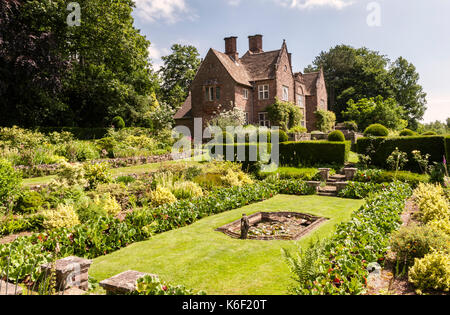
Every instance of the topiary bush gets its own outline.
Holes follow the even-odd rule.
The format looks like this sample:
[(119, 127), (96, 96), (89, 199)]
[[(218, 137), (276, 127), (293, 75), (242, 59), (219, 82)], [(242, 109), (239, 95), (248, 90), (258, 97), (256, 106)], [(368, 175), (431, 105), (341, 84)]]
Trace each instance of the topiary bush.
[(328, 135), (328, 141), (335, 142), (343, 142), (345, 141), (345, 137), (343, 133), (341, 131), (337, 130), (336, 130), (332, 132)]
[(402, 130), (399, 134), (400, 136), (405, 137), (416, 136), (417, 134), (413, 131), (409, 129), (406, 129)]
[(364, 132), (364, 136), (369, 137), (367, 136), (383, 137), (387, 137), (389, 134), (389, 130), (384, 126), (380, 124), (373, 124), (366, 128), (366, 129)]
[(117, 116), (112, 119), (112, 124), (116, 130), (119, 130), (125, 128), (125, 123), (122, 117), (118, 116)]
[(287, 142), (289, 139), (289, 138), (285, 131), (281, 130), (277, 130), (279, 131), (272, 131), (271, 133), (271, 137), (272, 139), (273, 135), (278, 133), (279, 139), (279, 143)]
[(436, 132), (432, 131), (428, 131), (421, 134), (424, 136), (434, 136), (438, 135)]
[(289, 142), (281, 143), (279, 149), (281, 165), (298, 167), (300, 165), (336, 164), (339, 165), (343, 165), (348, 159), (351, 143), (347, 141), (343, 142), (315, 141), (301, 141), (299, 142)]

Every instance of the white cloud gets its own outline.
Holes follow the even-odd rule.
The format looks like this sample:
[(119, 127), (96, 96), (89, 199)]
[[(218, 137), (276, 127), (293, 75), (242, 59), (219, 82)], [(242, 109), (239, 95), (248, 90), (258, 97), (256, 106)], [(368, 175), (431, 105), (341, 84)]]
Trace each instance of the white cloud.
[(174, 23), (178, 21), (183, 17), (193, 18), (190, 16), (190, 10), (186, 3), (186, 0), (135, 0), (136, 4), (136, 8), (135, 10), (137, 15), (144, 20), (151, 22), (154, 22), (158, 20), (164, 21), (168, 23)]
[(161, 58), (161, 57), (169, 54), (169, 49), (165, 48), (160, 48), (156, 45), (152, 43), (148, 50), (149, 52), (150, 57), (152, 61), (152, 65), (154, 70), (157, 71), (162, 67), (164, 63), (163, 62)]
[(302, 10), (307, 9), (311, 9), (323, 7), (328, 7), (340, 10), (351, 5), (355, 2), (351, 0), (273, 0), (277, 3), (283, 6)]

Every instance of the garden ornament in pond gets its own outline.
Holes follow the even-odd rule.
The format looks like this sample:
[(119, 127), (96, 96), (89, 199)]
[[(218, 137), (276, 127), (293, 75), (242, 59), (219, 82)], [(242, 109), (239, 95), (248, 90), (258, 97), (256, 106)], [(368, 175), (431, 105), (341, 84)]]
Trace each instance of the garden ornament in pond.
[(243, 216), (241, 220), (241, 239), (247, 239), (248, 237), (248, 233), (250, 226), (249, 220), (246, 214), (243, 214)]

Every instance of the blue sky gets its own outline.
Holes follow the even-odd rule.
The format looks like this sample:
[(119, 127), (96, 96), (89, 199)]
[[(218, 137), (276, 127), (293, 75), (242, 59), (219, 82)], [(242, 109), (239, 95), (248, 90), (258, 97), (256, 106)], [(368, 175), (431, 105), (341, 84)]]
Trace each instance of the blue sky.
[(150, 54), (156, 67), (162, 63), (160, 58), (170, 52), (170, 46), (175, 43), (195, 45), (203, 58), (210, 47), (223, 51), (224, 47), (223, 37), (238, 36), (238, 50), (242, 56), (248, 49), (248, 35), (264, 34), (263, 43), (265, 51), (280, 49), (283, 39), (286, 39), (289, 51), (293, 53), (293, 65), (295, 71), (302, 71), (320, 52), (338, 44), (347, 44), (357, 47), (364, 46), (381, 52), (393, 60), (400, 56), (404, 57), (415, 65), (421, 77), (420, 82), (428, 96), (428, 110), (425, 116), (425, 121), (443, 120), (450, 116), (450, 17), (450, 0), (445, 0), (249, 0), (135, 0), (137, 7), (134, 12), (135, 24), (152, 43)]

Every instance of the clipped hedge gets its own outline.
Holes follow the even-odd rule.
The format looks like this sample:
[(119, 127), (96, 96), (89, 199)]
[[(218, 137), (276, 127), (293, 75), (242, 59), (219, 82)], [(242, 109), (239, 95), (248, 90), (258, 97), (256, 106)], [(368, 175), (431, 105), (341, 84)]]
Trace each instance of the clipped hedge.
[(350, 142), (310, 141), (301, 141), (299, 142), (286, 142), (280, 144), (280, 164), (287, 166), (311, 165), (324, 164), (336, 164), (343, 165), (348, 160), (351, 144)]
[(445, 139), (445, 144), (447, 160), (447, 163), (449, 163), (450, 159), (450, 136), (446, 136)]
[[(405, 167), (406, 170), (415, 171), (419, 171), (419, 167), (413, 158), (411, 152), (418, 149), (423, 154), (430, 154), (430, 162), (443, 162), (443, 156), (446, 154), (444, 136), (429, 136), (425, 137), (421, 136), (416, 137), (395, 137), (389, 138), (385, 137), (373, 138), (362, 138), (358, 139), (356, 146), (357, 153), (371, 156), (373, 165), (383, 168), (387, 168), (386, 159), (397, 149), (408, 154), (408, 162)], [(367, 152), (372, 151), (371, 154)]]
[[(211, 144), (206, 147), (211, 154), (215, 154), (217, 150), (221, 145), (222, 148), (222, 152), (224, 159), (229, 161), (242, 163), (244, 167), (248, 166), (249, 164), (253, 164), (258, 161), (262, 159), (260, 152), (260, 143), (247, 143), (223, 144), (219, 144)], [(250, 161), (250, 153), (256, 152), (256, 161)], [(270, 155), (271, 149), (271, 144), (269, 143), (266, 148), (267, 148), (266, 152)], [(238, 152), (243, 151), (245, 155), (243, 156), (238, 156)], [(231, 159), (228, 155), (227, 152), (231, 152)]]

